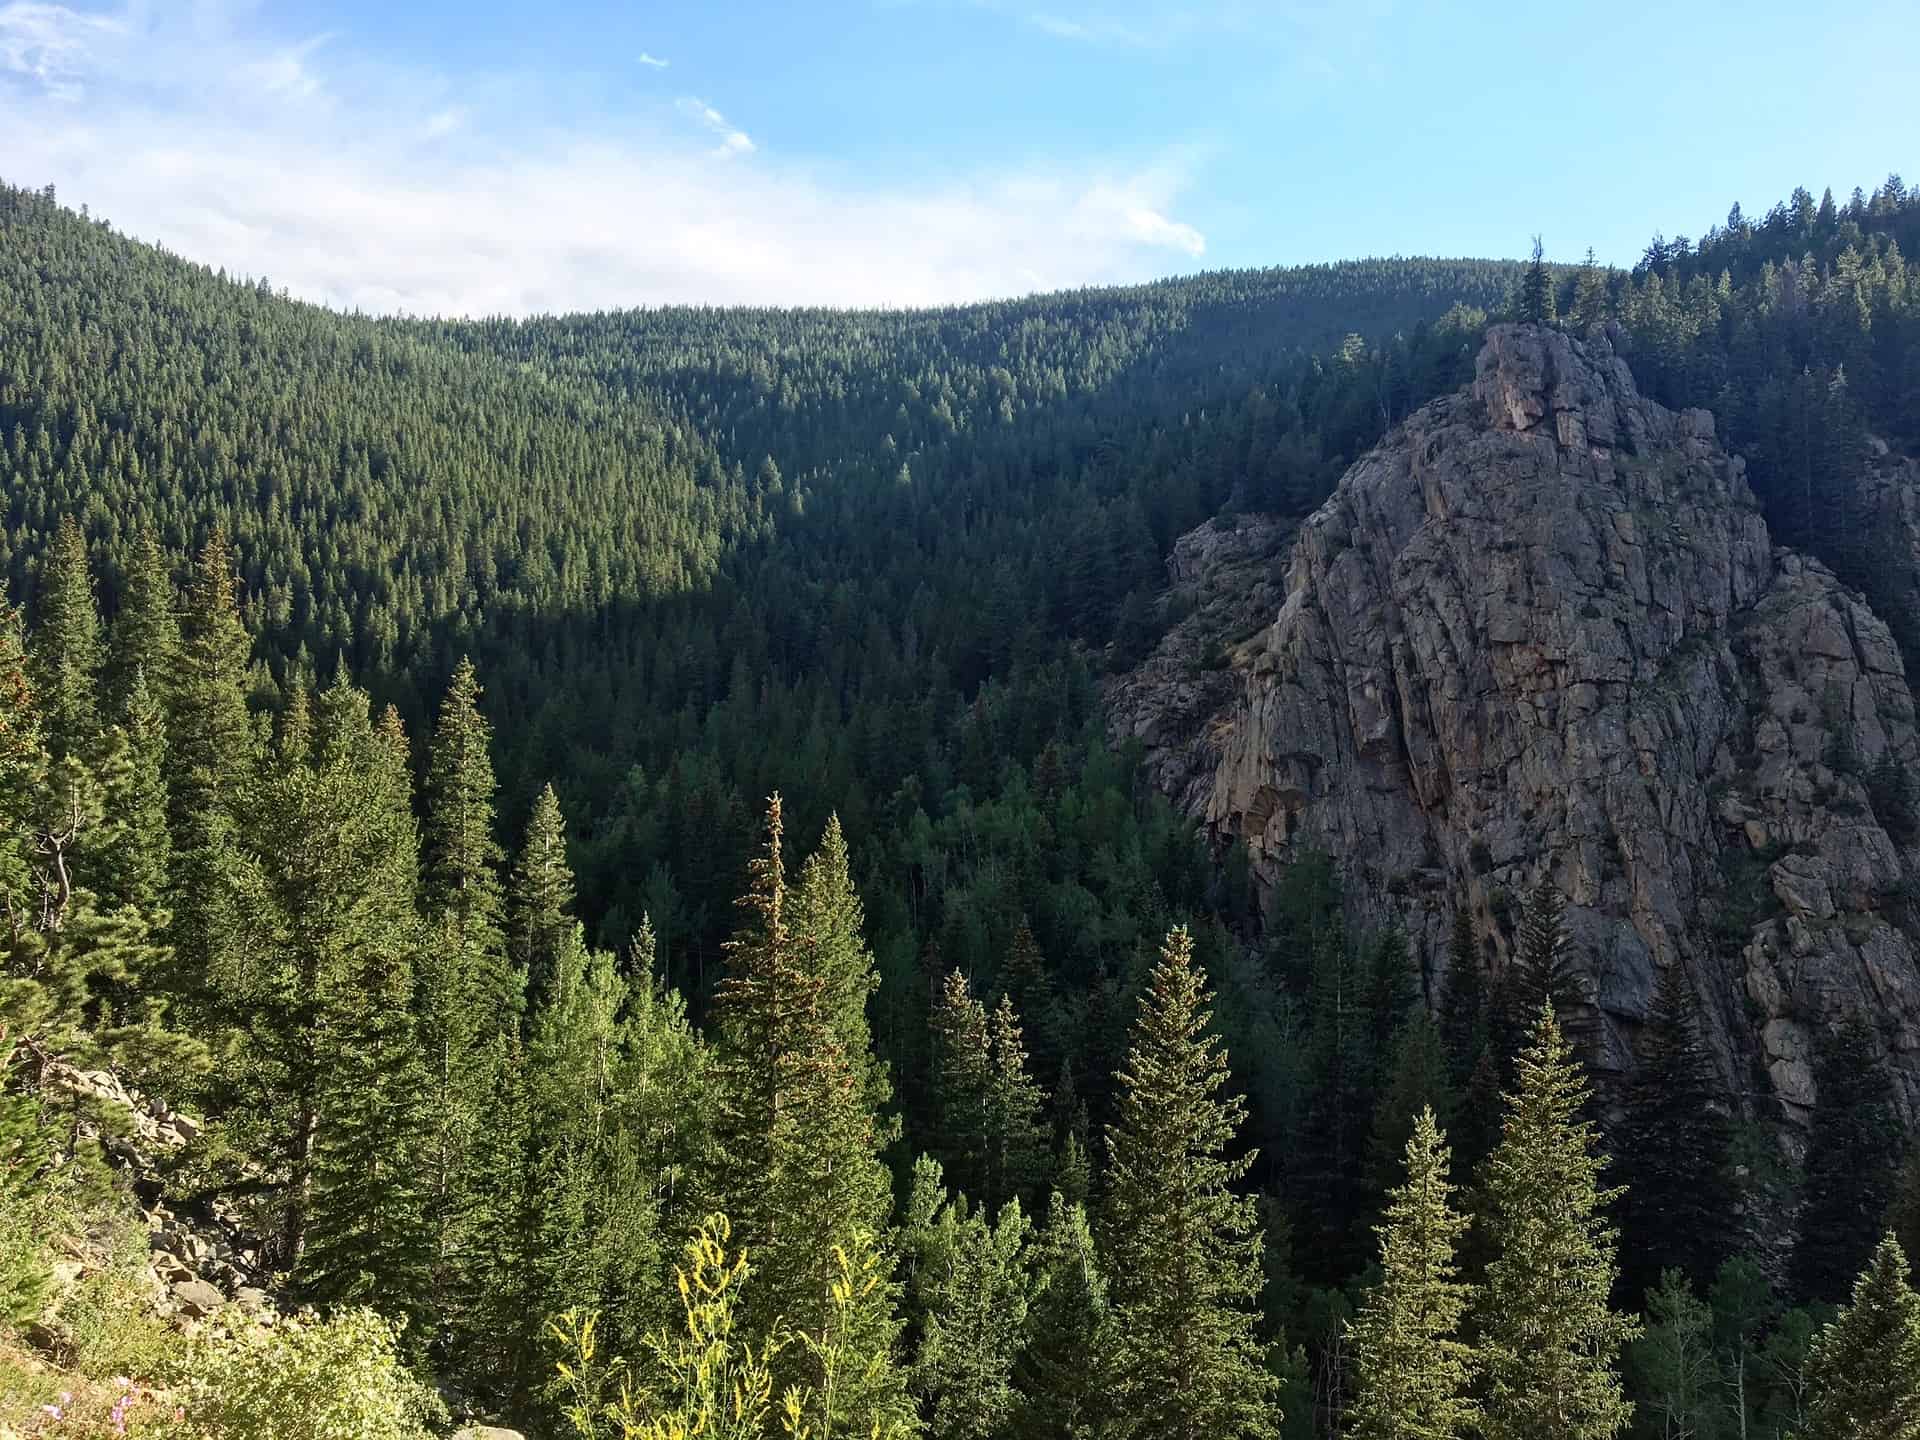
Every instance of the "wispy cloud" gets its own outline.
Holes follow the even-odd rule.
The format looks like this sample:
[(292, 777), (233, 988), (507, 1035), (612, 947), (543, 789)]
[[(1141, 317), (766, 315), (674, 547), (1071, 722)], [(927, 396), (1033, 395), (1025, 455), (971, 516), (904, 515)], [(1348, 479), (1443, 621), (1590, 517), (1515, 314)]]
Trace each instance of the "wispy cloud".
[(49, 98), (66, 103), (85, 97), (83, 77), (97, 63), (99, 47), (125, 33), (125, 24), (113, 16), (81, 13), (61, 5), (12, 0), (0, 7), (0, 69), (33, 83)]
[(676, 102), (681, 113), (693, 119), (717, 137), (720, 142), (717, 154), (730, 155), (751, 154), (757, 148), (746, 132), (732, 125), (721, 112), (704, 100), (687, 95)]
[(638, 57), (637, 63), (645, 67), (657, 69), (665, 69), (669, 67), (671, 62), (667, 59), (655, 56), (650, 53), (643, 51)]
[(1169, 29), (1149, 29), (1107, 16), (1087, 16), (1078, 18), (1042, 11), (1023, 15), (1024, 23), (1041, 33), (1065, 40), (1095, 44), (1110, 44), (1133, 48), (1154, 48), (1166, 42), (1172, 34)]
[(240, 73), (266, 94), (290, 99), (309, 100), (321, 94), (322, 82), (309, 60), (335, 37), (331, 31), (312, 37), (298, 44), (280, 48), (245, 66)]
[(848, 176), (755, 142), (708, 100), (660, 101), (598, 131), (527, 128), (528, 89), (496, 108), (488, 89), (358, 52), (351, 34), (298, 42), (260, 34), (258, 11), (237, 8), (207, 22), (222, 0), (91, 13), (14, 1), (0, 7), (0, 171), (13, 184), (49, 184), (133, 234), (238, 275), (263, 276), (305, 298), (378, 312), (495, 314), (669, 303), (932, 304), (1147, 277), (1198, 260), (1207, 242), (1180, 214), (1182, 164), (1149, 155), (1129, 164), (1037, 163), (883, 183)]

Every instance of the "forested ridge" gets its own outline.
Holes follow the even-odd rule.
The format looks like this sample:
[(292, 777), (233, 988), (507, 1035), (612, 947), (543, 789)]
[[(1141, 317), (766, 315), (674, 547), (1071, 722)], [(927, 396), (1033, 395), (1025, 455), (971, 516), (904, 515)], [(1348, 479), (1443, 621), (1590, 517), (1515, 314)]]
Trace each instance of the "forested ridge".
[[(1780, 535), (1867, 580), (1864, 538), (1845, 523), (1868, 432), (1901, 449), (1920, 437), (1920, 199), (1895, 180), (1844, 205), (1794, 201), (1649, 252), (1634, 270), (1409, 260), (1230, 274), (931, 313), (672, 310), (473, 324), (338, 316), (131, 243), (39, 192), (0, 190), (0, 404), (13, 613), (0, 640), (0, 874), (12, 920), (0, 1019), (0, 1319), (36, 1322), (55, 1272), (34, 1237), (99, 1222), (114, 1178), (87, 1137), (112, 1124), (66, 1077), (106, 1069), (205, 1118), (156, 1183), (167, 1201), (237, 1215), (278, 1293), (319, 1313), (273, 1339), (152, 1340), (146, 1368), (191, 1401), (188, 1433), (255, 1435), (244, 1400), (304, 1347), (340, 1346), (393, 1434), (434, 1420), (428, 1376), (460, 1405), (550, 1434), (1312, 1435), (1853, 1434), (1861, 1408), (1920, 1405), (1920, 1325), (1898, 1242), (1920, 1240), (1920, 1184), (1857, 1034), (1834, 1040), (1802, 1171), (1716, 1111), (1687, 993), (1661, 993), (1632, 1091), (1597, 1101), (1556, 1021), (1568, 959), (1553, 892), (1523, 907), (1513, 967), (1488, 975), (1470, 932), (1433, 995), (1400, 936), (1348, 934), (1332, 865), (1303, 860), (1261, 911), (1239, 856), (1216, 857), (1102, 738), (1097, 690), (1165, 626), (1162, 558), (1179, 534), (1237, 509), (1304, 515), (1353, 459), (1416, 406), (1465, 382), (1490, 314), (1612, 332), (1651, 394), (1716, 409)], [(69, 1317), (46, 1332), (79, 1364), (103, 1341)]]

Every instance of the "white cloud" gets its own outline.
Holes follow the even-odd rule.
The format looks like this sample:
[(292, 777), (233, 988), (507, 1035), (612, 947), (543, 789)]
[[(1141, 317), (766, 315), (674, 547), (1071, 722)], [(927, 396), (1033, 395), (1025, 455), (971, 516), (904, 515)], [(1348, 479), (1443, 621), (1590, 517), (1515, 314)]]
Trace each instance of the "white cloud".
[(308, 61), (310, 57), (335, 37), (327, 32), (296, 45), (280, 48), (243, 67), (239, 73), (265, 95), (295, 100), (312, 100), (322, 93), (322, 80)]
[(477, 87), (355, 55), (351, 36), (292, 45), (245, 34), (254, 21), (205, 24), (213, 0), (195, 6), (89, 15), (62, 10), (52, 30), (61, 46), (24, 46), (20, 3), (0, 8), (0, 176), (17, 185), (57, 184), (62, 197), (175, 252), (331, 304), (382, 312), (493, 314), (673, 303), (936, 304), (1076, 285), (1133, 281), (1189, 264), (1205, 253), (1205, 237), (1178, 216), (1180, 164), (1049, 164), (876, 184), (760, 147), (708, 101), (655, 102), (594, 132), (530, 128), (528, 90)]
[(646, 68), (663, 69), (668, 68), (671, 63), (668, 59), (657, 57), (647, 52), (642, 52), (638, 57), (638, 63)]
[(725, 155), (751, 154), (757, 147), (748, 135), (728, 122), (723, 114), (705, 101), (694, 97), (682, 97), (676, 104), (681, 113), (693, 119), (720, 139), (718, 154)]
[(0, 7), (0, 70), (28, 79), (49, 98), (67, 103), (84, 97), (82, 77), (97, 61), (97, 48), (123, 34), (125, 26), (114, 17), (80, 13), (61, 5), (12, 0)]

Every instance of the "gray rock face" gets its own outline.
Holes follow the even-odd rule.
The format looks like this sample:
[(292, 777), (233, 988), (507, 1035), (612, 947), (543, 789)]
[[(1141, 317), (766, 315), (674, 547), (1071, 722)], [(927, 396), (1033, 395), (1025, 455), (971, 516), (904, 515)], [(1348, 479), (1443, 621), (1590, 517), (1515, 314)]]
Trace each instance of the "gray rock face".
[(1773, 547), (1738, 460), (1721, 449), (1708, 411), (1670, 412), (1639, 395), (1627, 367), (1607, 346), (1525, 326), (1492, 329), (1469, 390), (1426, 406), (1353, 466), (1295, 540), (1276, 619), (1227, 655), (1229, 678), (1202, 695), (1169, 687), (1166, 650), (1109, 689), (1110, 728), (1145, 742), (1151, 774), (1221, 842), (1243, 840), (1265, 885), (1306, 846), (1339, 859), (1358, 919), (1403, 922), (1432, 975), (1442, 966), (1454, 906), (1467, 904), (1492, 966), (1505, 964), (1524, 894), (1544, 878), (1560, 886), (1584, 972), (1598, 1066), (1625, 1071), (1660, 966), (1682, 965), (1695, 985), (1731, 1102), (1749, 1114), (1800, 1121), (1814, 1098), (1809, 1062), (1814, 1033), (1851, 1009), (1874, 1016), (1907, 1114), (1920, 1113), (1920, 977), (1905, 897), (1920, 854), (1892, 838), (1870, 806), (1866, 773), (1881, 757), (1916, 758), (1914, 701), (1887, 625), (1818, 563)]

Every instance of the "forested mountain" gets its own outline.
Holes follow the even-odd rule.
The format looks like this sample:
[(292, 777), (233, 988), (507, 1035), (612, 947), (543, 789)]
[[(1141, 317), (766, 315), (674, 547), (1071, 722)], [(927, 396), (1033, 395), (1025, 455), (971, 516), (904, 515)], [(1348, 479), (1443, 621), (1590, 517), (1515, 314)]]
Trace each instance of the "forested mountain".
[[(946, 1436), (1441, 1434), (1540, 1435), (1542, 1393), (1573, 1436), (1618, 1434), (1632, 1407), (1705, 1428), (1798, 1432), (1839, 1389), (1809, 1380), (1885, 1314), (1920, 1336), (1889, 1221), (1913, 1240), (1916, 1185), (1893, 1175), (1898, 1110), (1868, 1036), (1836, 1028), (1820, 1072), (1856, 1082), (1846, 1124), (1732, 1126), (1690, 996), (1669, 994), (1645, 1024), (1671, 1085), (1595, 1098), (1558, 890), (1470, 906), (1439, 894), (1451, 942), (1359, 925), (1333, 858), (1301, 852), (1280, 870), (1203, 834), (1107, 736), (1102, 687), (1184, 619), (1164, 566), (1179, 536), (1256, 510), (1285, 535), (1377, 441), (1471, 382), (1491, 318), (1594, 337), (1658, 400), (1712, 406), (1777, 536), (1876, 586), (1883, 527), (1864, 524), (1870, 431), (1894, 464), (1920, 437), (1920, 200), (1895, 179), (1842, 207), (1805, 198), (1650, 252), (1634, 271), (1422, 259), (1249, 272), (931, 312), (661, 310), (485, 323), (338, 316), (134, 243), (39, 192), (0, 189), (0, 432), (12, 614), (0, 643), (0, 874), (13, 920), (0, 1008), (0, 1224), (27, 1235), (91, 1212), (100, 1073), (204, 1115), (165, 1164), (136, 1166), (147, 1211), (205, 1212), (254, 1242), (221, 1272), (332, 1316), (273, 1344), (372, 1348), (367, 1373), (433, 1375), (463, 1404), (551, 1433), (616, 1434), (624, 1368), (633, 1434), (731, 1395), (741, 1436), (795, 1427)], [(235, 1435), (259, 1365), (309, 1373), (243, 1339), (159, 1361)], [(0, 1322), (39, 1315), (52, 1263), (24, 1244), (0, 1271)], [(1647, 1194), (1707, 1198), (1678, 1223), (1614, 1194), (1620, 1172)], [(435, 1407), (397, 1377), (382, 1394), (402, 1434)], [(1913, 806), (1905, 775), (1885, 773), (1873, 809)], [(1846, 1319), (1815, 1339), (1819, 1317), (1865, 1272)]]

